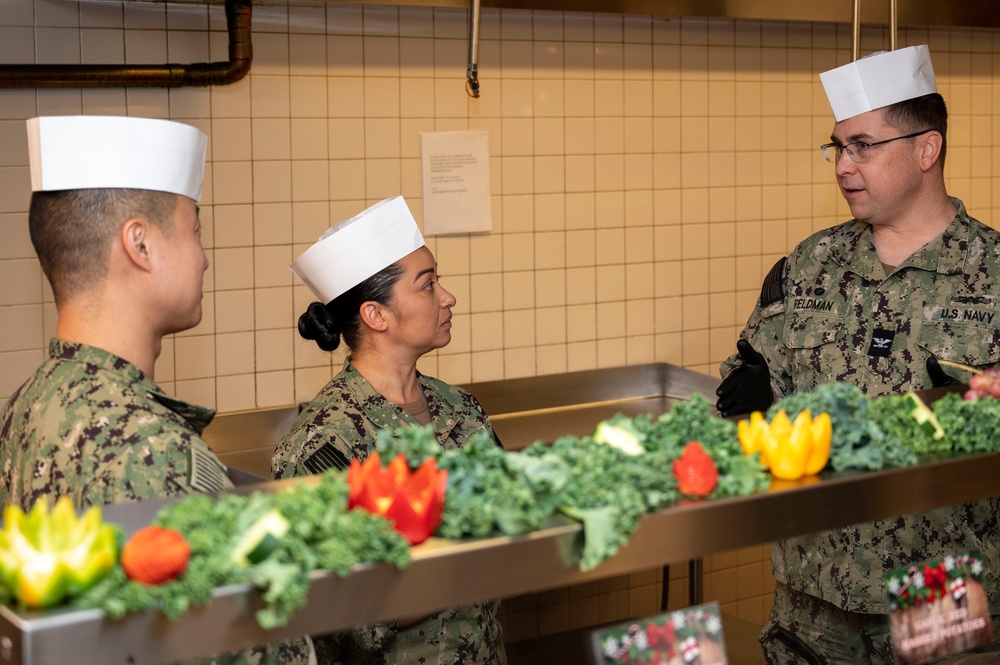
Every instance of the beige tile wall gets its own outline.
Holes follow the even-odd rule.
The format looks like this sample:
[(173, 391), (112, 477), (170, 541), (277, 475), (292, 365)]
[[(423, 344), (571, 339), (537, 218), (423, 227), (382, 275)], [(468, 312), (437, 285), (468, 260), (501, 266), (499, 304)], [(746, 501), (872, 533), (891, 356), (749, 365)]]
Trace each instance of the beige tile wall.
[[(594, 582), (506, 599), (502, 602), (502, 617), (505, 639), (510, 642), (641, 617), (662, 613), (664, 567)], [(723, 613), (740, 618), (757, 626), (762, 626), (770, 609), (774, 583), (769, 562), (770, 545), (751, 547), (708, 557), (701, 561), (703, 602), (717, 601)], [(667, 611), (692, 605), (689, 584), (690, 562), (682, 561), (668, 565)], [(745, 644), (729, 644), (729, 649), (746, 648)]]
[[(458, 297), (454, 343), (425, 359), (421, 369), (458, 383), (663, 360), (714, 374), (751, 307), (763, 272), (799, 238), (847, 216), (828, 167), (815, 148), (828, 134), (832, 121), (815, 73), (848, 59), (847, 26), (600, 14), (485, 10), (480, 53), (481, 99), (469, 99), (463, 91), (466, 51), (464, 10), (322, 3), (270, 3), (255, 8), (254, 65), (249, 77), (233, 86), (211, 89), (0, 90), (0, 313), (0, 399), (6, 399), (39, 360), (54, 324), (54, 309), (24, 228), (28, 191), (23, 119), (42, 113), (117, 113), (169, 117), (198, 125), (211, 139), (203, 215), (212, 266), (206, 277), (205, 319), (199, 327), (168, 340), (157, 368), (157, 381), (182, 397), (228, 411), (287, 404), (311, 397), (341, 363), (296, 338), (293, 322), (310, 298), (286, 268), (289, 261), (330, 224), (385, 196), (403, 193), (420, 219), (419, 134), (426, 131), (487, 129), (491, 136), (494, 233), (430, 239), (445, 278)], [(226, 57), (221, 8), (173, 4), (7, 0), (0, 26), (2, 62), (105, 63), (190, 62)], [(951, 189), (987, 222), (992, 218), (995, 37), (993, 31), (961, 29), (904, 30), (900, 43), (931, 43), (942, 89), (954, 108), (948, 174)], [(863, 38), (868, 49), (883, 46), (882, 30), (867, 30)]]
[[(430, 239), (446, 284), (458, 296), (452, 345), (423, 359), (421, 370), (458, 383), (663, 360), (714, 374), (748, 315), (766, 270), (799, 239), (849, 216), (818, 149), (834, 124), (815, 74), (850, 59), (848, 26), (603, 14), (484, 10), (479, 68), (483, 96), (476, 101), (465, 96), (466, 14), (461, 10), (271, 0), (255, 6), (253, 72), (236, 85), (211, 89), (0, 89), (0, 402), (4, 401), (40, 362), (54, 326), (54, 306), (27, 236), (29, 185), (24, 119), (40, 114), (108, 113), (171, 118), (196, 125), (211, 137), (202, 215), (211, 267), (206, 274), (205, 319), (197, 328), (167, 340), (156, 368), (156, 380), (180, 397), (228, 411), (289, 404), (311, 398), (342, 362), (297, 339), (293, 324), (310, 299), (285, 266), (327, 227), (384, 197), (402, 193), (421, 220), (420, 132), (483, 129), (491, 133), (492, 234)], [(222, 9), (186, 4), (5, 0), (0, 15), (0, 63), (127, 63), (200, 62), (227, 58)], [(983, 221), (995, 220), (1000, 198), (997, 140), (1000, 136), (1000, 40), (995, 30), (915, 29), (901, 32), (900, 44), (930, 43), (941, 90), (953, 109), (947, 175), (950, 189)], [(660, 605), (658, 571), (511, 600), (505, 618), (509, 635), (525, 637), (653, 611)], [(705, 562), (704, 592), (730, 612), (759, 623), (768, 609), (771, 580), (764, 546), (710, 557)], [(686, 565), (672, 566), (671, 606), (686, 596)], [(886, 46), (882, 29), (863, 31), (864, 51)]]

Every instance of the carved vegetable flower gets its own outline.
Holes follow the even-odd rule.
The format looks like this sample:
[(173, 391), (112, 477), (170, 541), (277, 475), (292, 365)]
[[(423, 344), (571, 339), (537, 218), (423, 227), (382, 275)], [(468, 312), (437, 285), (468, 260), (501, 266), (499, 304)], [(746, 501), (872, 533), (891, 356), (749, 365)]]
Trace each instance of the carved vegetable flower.
[(15, 506), (6, 506), (3, 517), (3, 528), (0, 532), (0, 580), (10, 593), (28, 608), (45, 608), (53, 606), (88, 589), (111, 571), (117, 561), (116, 528), (103, 522), (98, 507), (92, 507), (78, 517), (69, 497), (63, 495), (50, 511), (45, 498), (38, 500), (27, 514)]
[(349, 508), (360, 507), (372, 513), (383, 516), (392, 521), (397, 531), (414, 545), (427, 539), (440, 522), (447, 485), (447, 471), (437, 470), (436, 461), (432, 458), (426, 459), (416, 471), (411, 471), (404, 455), (400, 454), (383, 469), (379, 454), (375, 451), (363, 462), (353, 460), (348, 471)]

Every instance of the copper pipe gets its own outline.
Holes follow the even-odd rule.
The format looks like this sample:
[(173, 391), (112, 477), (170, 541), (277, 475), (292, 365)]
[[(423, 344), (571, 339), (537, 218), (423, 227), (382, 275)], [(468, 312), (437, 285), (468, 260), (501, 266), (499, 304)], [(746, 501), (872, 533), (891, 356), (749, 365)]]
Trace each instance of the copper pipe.
[(0, 65), (0, 88), (21, 88), (168, 87), (227, 85), (239, 81), (249, 72), (252, 60), (251, 25), (251, 0), (226, 0), (225, 7), (229, 40), (229, 62), (151, 65), (57, 65), (45, 64), (23, 65)]
[(890, 49), (892, 51), (896, 50), (897, 46), (897, 35), (898, 31), (897, 14), (897, 0), (889, 0), (889, 27)]
[(853, 0), (852, 7), (852, 61), (857, 61), (860, 56), (861, 26), (860, 15), (860, 0)]

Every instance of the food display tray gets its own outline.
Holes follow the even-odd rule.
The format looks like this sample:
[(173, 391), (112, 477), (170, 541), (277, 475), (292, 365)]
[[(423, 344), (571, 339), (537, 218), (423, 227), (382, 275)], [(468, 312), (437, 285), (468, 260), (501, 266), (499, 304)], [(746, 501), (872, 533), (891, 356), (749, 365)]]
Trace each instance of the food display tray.
[[(154, 610), (111, 621), (95, 610), (61, 609), (20, 614), (0, 607), (0, 664), (43, 665), (132, 665), (165, 663), (301, 634), (318, 634), (400, 615), (411, 615), (487, 598), (506, 597), (613, 576), (819, 530), (940, 507), (1000, 495), (1000, 454), (979, 454), (875, 473), (833, 474), (772, 486), (771, 491), (743, 497), (688, 502), (645, 516), (629, 542), (619, 553), (592, 571), (582, 573), (575, 563), (582, 536), (579, 524), (552, 520), (545, 528), (523, 536), (454, 541), (433, 538), (412, 549), (412, 564), (401, 571), (387, 565), (361, 565), (345, 578), (322, 572), (314, 572), (307, 603), (284, 628), (264, 632), (253, 617), (260, 604), (255, 591), (240, 584), (217, 589), (211, 602), (171, 622)], [(150, 522), (164, 500), (104, 507), (105, 518), (133, 531)], [(294, 480), (243, 486), (239, 491), (278, 491)]]

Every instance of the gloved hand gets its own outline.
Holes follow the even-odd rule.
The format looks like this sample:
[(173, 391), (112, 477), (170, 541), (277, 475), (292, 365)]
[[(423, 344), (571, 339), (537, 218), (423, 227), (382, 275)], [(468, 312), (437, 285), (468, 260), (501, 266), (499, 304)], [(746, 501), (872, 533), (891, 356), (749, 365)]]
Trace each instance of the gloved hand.
[(719, 398), (716, 407), (720, 414), (725, 417), (757, 411), (765, 411), (771, 404), (773, 400), (768, 366), (763, 356), (755, 350), (749, 342), (741, 338), (737, 343), (737, 350), (742, 359), (742, 364), (735, 369), (723, 380), (716, 393)]
[(926, 364), (927, 370), (932, 382), (932, 387), (942, 387), (958, 383), (958, 380), (947, 374), (941, 367), (936, 357), (932, 355), (928, 357)]

